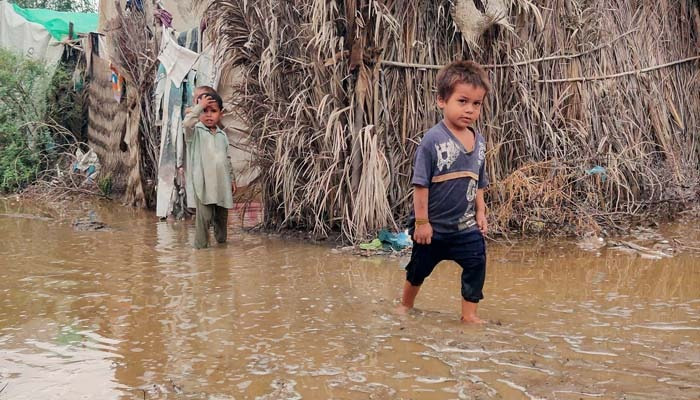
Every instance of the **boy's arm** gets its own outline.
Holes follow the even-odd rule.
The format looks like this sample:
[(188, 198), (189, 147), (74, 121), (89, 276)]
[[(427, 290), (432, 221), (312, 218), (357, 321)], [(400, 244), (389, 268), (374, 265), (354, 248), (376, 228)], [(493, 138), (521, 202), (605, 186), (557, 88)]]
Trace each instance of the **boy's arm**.
[(188, 111), (183, 120), (183, 128), (186, 138), (192, 134), (194, 130), (193, 128), (199, 120), (199, 117), (202, 112), (204, 108), (202, 105), (198, 104), (193, 107)]
[(231, 182), (232, 192), (235, 193), (237, 189), (237, 187), (235, 182), (234, 167), (233, 169), (232, 159), (229, 152), (228, 151), (228, 146), (230, 145), (227, 145), (227, 158), (229, 166), (229, 174)]
[[(485, 160), (481, 160), (481, 165), (479, 171), (479, 177), (475, 202), (476, 222), (482, 234), (485, 235), (488, 231), (488, 225), (486, 217), (486, 206), (484, 196), (484, 190), (489, 184), (489, 179), (485, 169), (486, 164)], [(484, 147), (483, 155), (485, 153), (485, 144), (483, 138), (479, 145)]]
[(412, 182), (414, 190), (413, 198), (414, 204), (415, 228), (413, 238), (417, 244), (430, 244), (432, 237), (432, 227), (429, 221), (428, 209), (429, 201), (429, 189), (432, 177), (435, 173), (434, 169), (435, 163), (433, 157), (433, 146), (430, 141), (424, 137), (417, 150), (415, 156)]
[(428, 220), (428, 210), (429, 188), (415, 185), (414, 188), (414, 211), (416, 220)]
[(414, 240), (419, 244), (423, 244), (427, 245), (431, 243), (432, 235), (432, 227), (429, 221), (428, 214), (429, 187), (414, 185), (414, 205), (415, 223)]
[(476, 222), (482, 234), (486, 234), (488, 231), (488, 223), (486, 217), (486, 206), (484, 196), (484, 189), (478, 189), (476, 195), (475, 205), (476, 211)]

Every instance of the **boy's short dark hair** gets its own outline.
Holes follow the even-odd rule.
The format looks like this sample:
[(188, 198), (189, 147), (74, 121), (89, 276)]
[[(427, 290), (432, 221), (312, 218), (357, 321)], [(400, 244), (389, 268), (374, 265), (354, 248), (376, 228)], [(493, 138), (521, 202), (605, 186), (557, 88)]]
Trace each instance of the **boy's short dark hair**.
[(471, 85), (482, 88), (488, 93), (491, 89), (490, 81), (486, 72), (482, 66), (475, 62), (462, 60), (453, 62), (442, 68), (437, 75), (437, 90), (438, 98), (445, 100), (449, 98), (454, 91), (456, 86), (461, 83)]
[(222, 99), (217, 92), (212, 90), (211, 92), (205, 92), (199, 95), (197, 99), (195, 101), (199, 100), (200, 99), (205, 96), (211, 97), (218, 105), (220, 110), (223, 110), (223, 103)]

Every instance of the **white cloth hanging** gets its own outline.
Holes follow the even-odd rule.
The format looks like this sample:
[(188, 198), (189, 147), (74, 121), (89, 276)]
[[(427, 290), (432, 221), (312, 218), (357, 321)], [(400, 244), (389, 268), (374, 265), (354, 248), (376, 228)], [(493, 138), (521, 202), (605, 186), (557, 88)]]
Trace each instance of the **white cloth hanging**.
[(167, 77), (175, 86), (179, 88), (183, 81), (198, 61), (199, 54), (194, 52), (179, 45), (177, 43), (172, 36), (173, 29), (164, 27), (162, 35), (160, 54), (158, 58), (166, 70)]

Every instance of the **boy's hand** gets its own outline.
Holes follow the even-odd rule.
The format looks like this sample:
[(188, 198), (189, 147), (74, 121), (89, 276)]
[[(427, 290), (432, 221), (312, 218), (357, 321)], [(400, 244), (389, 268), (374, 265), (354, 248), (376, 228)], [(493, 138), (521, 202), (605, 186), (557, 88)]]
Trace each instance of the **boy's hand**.
[(431, 242), (433, 232), (432, 227), (429, 222), (424, 224), (416, 225), (414, 233), (414, 239), (416, 243), (420, 244), (429, 245)]
[(488, 223), (484, 212), (477, 212), (476, 215), (476, 222), (482, 235), (486, 235), (488, 232)]
[(233, 194), (235, 194), (237, 190), (237, 186), (236, 186), (235, 182), (232, 181), (231, 184), (231, 189)]
[(201, 105), (204, 110), (208, 107), (212, 106), (217, 105), (216, 101), (210, 96), (208, 94), (204, 94), (198, 99), (197, 100), (197, 104)]

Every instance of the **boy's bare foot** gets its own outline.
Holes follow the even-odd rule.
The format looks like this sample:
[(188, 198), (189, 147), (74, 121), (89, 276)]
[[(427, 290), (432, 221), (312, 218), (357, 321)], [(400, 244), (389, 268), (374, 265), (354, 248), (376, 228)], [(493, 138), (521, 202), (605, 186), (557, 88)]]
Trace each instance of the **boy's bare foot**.
[(481, 319), (476, 316), (466, 317), (466, 319), (463, 315), (461, 318), (461, 322), (465, 324), (475, 324), (479, 325), (484, 324), (487, 322)]
[(467, 301), (463, 299), (462, 301), (461, 318), (461, 322), (465, 324), (484, 324), (484, 321), (477, 317), (477, 311), (478, 303), (472, 302)]
[(399, 315), (407, 315), (410, 311), (412, 308), (406, 306), (402, 304), (399, 304), (395, 309), (395, 313)]

